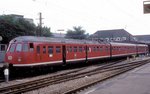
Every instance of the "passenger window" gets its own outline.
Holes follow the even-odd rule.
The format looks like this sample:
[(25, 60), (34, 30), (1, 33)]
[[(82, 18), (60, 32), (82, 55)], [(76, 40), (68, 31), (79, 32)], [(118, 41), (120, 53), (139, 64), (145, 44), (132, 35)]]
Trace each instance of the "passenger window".
[(82, 47), (79, 47), (79, 52), (82, 52)]
[(61, 51), (60, 46), (56, 46), (56, 53), (60, 53)]
[(23, 48), (23, 52), (28, 52), (28, 44), (24, 44)]
[(93, 47), (93, 51), (95, 52), (96, 51), (96, 47)]
[(46, 53), (46, 46), (43, 46), (43, 53)]
[(33, 43), (31, 43), (29, 44), (30, 50), (31, 51), (35, 50), (34, 49)]
[(40, 54), (40, 46), (37, 46), (37, 50), (36, 48), (38, 54)]
[(106, 51), (108, 51), (108, 47), (106, 47)]
[(49, 54), (53, 54), (53, 46), (48, 46), (48, 52)]
[(72, 52), (72, 47), (70, 45), (69, 52)]
[(83, 50), (86, 51), (87, 50), (86, 45)]
[(22, 44), (17, 44), (16, 50), (17, 52), (21, 52), (22, 50)]
[(103, 51), (103, 49), (104, 48), (100, 47), (100, 51)]
[(74, 52), (77, 52), (77, 47), (74, 47)]
[(99, 48), (98, 45), (96, 50), (99, 51)]
[(113, 51), (114, 50), (117, 48), (113, 47)]
[(10, 52), (14, 52), (15, 48), (15, 44), (11, 44), (9, 51)]

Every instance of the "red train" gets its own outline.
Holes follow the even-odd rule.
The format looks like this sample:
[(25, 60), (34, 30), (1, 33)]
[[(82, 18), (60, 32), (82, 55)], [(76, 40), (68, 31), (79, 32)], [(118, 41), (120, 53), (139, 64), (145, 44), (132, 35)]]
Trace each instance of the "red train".
[(60, 39), (50, 38), (43, 37), (25, 36), (21, 36), (23, 37), (18, 37), (10, 41), (9, 47), (8, 47), (5, 58), (5, 62), (8, 62), (11, 66), (16, 67), (29, 67), (51, 65), (63, 64), (67, 64), (75, 62), (85, 62), (102, 59), (107, 58), (122, 57), (129, 56), (133, 55), (144, 54), (148, 53), (148, 46), (143, 44), (139, 44), (119, 43), (102, 43), (90, 41), (82, 40)]

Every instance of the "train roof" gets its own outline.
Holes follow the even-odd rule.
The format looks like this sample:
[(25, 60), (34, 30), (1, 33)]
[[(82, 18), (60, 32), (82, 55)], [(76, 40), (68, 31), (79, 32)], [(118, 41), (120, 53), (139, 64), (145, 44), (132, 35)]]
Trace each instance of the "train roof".
[(142, 44), (132, 43), (122, 43), (118, 42), (120, 43), (113, 42), (109, 43), (114, 46), (114, 45), (118, 46), (116, 45), (128, 46), (137, 46), (135, 45), (140, 46), (148, 46), (146, 44)]
[(97, 41), (82, 40), (75, 39), (71, 39), (59, 38), (55, 38), (45, 37), (31, 36), (19, 36), (21, 37), (17, 37), (11, 40), (10, 43), (21, 42), (51, 42), (56, 43), (54, 42), (61, 43), (69, 43), (84, 44), (104, 44), (104, 42), (101, 42), (101, 43)]
[(129, 46), (136, 46), (136, 44), (128, 43), (121, 43), (112, 42), (109, 44), (113, 45), (117, 45), (116, 46), (118, 45)]
[(138, 45), (139, 46), (145, 46), (145, 44), (139, 44), (127, 43), (123, 43), (109, 42), (111, 43), (105, 42), (101, 42), (88, 40), (84, 40), (72, 39), (58, 38), (43, 37), (35, 36), (19, 36), (21, 37), (17, 37), (11, 40), (10, 43), (21, 42), (43, 42), (58, 43), (68, 43), (83, 44), (106, 44), (117, 45), (132, 46)]
[(136, 44), (139, 46), (149, 46), (146, 44)]

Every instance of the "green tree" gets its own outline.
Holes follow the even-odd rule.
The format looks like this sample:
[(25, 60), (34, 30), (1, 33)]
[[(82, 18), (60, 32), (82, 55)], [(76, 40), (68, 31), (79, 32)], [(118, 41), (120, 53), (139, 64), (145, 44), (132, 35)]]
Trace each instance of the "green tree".
[(79, 26), (77, 27), (73, 27), (73, 30), (69, 30), (71, 29), (67, 30), (66, 38), (80, 39), (85, 39), (87, 36), (88, 35), (84, 33), (87, 32), (81, 28), (83, 27)]
[(1, 15), (0, 18), (0, 36), (4, 37), (3, 38), (2, 43), (7, 43), (5, 44), (9, 43), (10, 40), (18, 36), (32, 35), (36, 35), (35, 34), (36, 27), (35, 24), (31, 23), (28, 21), (27, 21), (23, 18), (16, 18), (15, 16), (11, 15)]
[[(52, 36), (52, 33), (50, 32), (50, 28), (49, 28), (45, 26), (41, 28), (41, 36), (50, 37)], [(40, 37), (40, 26), (37, 26), (36, 30), (37, 32), (36, 31), (38, 37), (39, 35)]]

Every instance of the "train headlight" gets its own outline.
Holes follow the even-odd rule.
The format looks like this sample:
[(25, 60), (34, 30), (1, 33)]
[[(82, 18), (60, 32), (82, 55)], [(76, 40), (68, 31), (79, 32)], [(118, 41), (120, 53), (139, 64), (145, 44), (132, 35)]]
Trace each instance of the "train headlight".
[(12, 60), (12, 56), (8, 56), (8, 60)]

